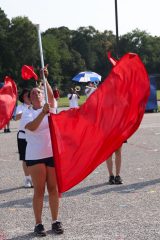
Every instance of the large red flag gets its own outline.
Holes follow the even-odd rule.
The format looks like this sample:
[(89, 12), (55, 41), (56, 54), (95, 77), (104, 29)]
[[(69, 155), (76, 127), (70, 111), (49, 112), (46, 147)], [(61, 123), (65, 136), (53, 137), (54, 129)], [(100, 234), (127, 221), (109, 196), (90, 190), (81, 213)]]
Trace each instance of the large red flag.
[(15, 104), (16, 106), (17, 92), (17, 88), (15, 83), (10, 77), (6, 76), (4, 81), (4, 85), (0, 89), (0, 129), (1, 129), (8, 123), (12, 116), (14, 110)]
[(38, 80), (38, 77), (36, 73), (34, 72), (34, 68), (32, 66), (24, 65), (23, 65), (21, 69), (21, 75), (24, 80), (28, 80), (32, 78), (35, 78), (33, 79)]
[(79, 109), (72, 109), (65, 111), (63, 111), (57, 115), (51, 114), (50, 119), (51, 136), (53, 144), (53, 150), (55, 157), (55, 161), (58, 184), (59, 192), (65, 192), (77, 184), (90, 174), (94, 169), (104, 161), (117, 149), (136, 131), (140, 124), (144, 113), (146, 104), (150, 91), (148, 75), (143, 64), (137, 54), (128, 53), (121, 58), (116, 64), (107, 78)]

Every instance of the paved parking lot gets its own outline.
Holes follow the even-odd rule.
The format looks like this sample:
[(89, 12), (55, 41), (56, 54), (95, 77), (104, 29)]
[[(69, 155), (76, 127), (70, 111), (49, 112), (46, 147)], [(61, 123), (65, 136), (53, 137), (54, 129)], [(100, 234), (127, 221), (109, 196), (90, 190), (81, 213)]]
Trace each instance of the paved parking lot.
[[(124, 185), (107, 185), (108, 175), (105, 162), (100, 166), (81, 183), (67, 192), (63, 194), (60, 206), (60, 220), (62, 220), (65, 230), (64, 234), (60, 236), (52, 235), (50, 230), (51, 226), (51, 219), (48, 204), (48, 197), (46, 192), (44, 204), (43, 221), (48, 234), (45, 239), (92, 240), (90, 239), (101, 240), (160, 240), (160, 143), (160, 113), (154, 113), (152, 114), (145, 114), (144, 118), (139, 129), (128, 141), (128, 143), (123, 145), (123, 152), (122, 177), (124, 181)], [(17, 122), (11, 121), (11, 133), (4, 133), (0, 129), (0, 240), (6, 239), (11, 240), (37, 239), (32, 232), (34, 227), (34, 221), (32, 209), (32, 199), (33, 189), (24, 189), (22, 185), (23, 181), (23, 174), (21, 164), (18, 160), (17, 145), (16, 147)]]

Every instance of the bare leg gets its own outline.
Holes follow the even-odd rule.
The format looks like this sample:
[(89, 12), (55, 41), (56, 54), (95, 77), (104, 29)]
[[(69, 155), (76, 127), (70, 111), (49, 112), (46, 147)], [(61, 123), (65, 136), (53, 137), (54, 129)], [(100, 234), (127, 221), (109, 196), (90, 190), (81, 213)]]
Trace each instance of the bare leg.
[(7, 129), (11, 128), (10, 127), (10, 121), (7, 125)]
[(113, 167), (112, 154), (106, 161), (107, 166), (110, 177), (111, 176), (115, 175), (113, 173)]
[(26, 163), (27, 162), (23, 161), (22, 165), (24, 173), (25, 176), (29, 176), (29, 171), (27, 165), (26, 167)]
[(34, 187), (33, 205), (33, 207), (35, 218), (36, 224), (41, 223), (42, 223), (42, 219), (41, 218), (42, 214), (43, 202), (45, 190), (46, 176), (46, 166), (43, 164), (36, 164), (36, 165), (29, 167), (29, 171), (31, 175)]
[(57, 220), (58, 216), (59, 200), (58, 192), (57, 187), (56, 176), (55, 172), (55, 168), (51, 167), (47, 167), (47, 186), (49, 197), (49, 202), (51, 213), (52, 219), (53, 221)]
[(123, 184), (123, 182), (120, 176), (121, 164), (121, 146), (120, 148), (116, 150), (115, 155), (115, 161), (116, 171), (115, 184)]
[(5, 124), (4, 131), (5, 133), (9, 132), (9, 122), (6, 126)]
[(115, 151), (115, 162), (116, 172), (116, 176), (120, 175), (121, 165), (121, 147)]
[(108, 170), (109, 174), (109, 184), (114, 184), (115, 182), (115, 178), (113, 172), (113, 166), (112, 155), (107, 159), (109, 160), (106, 160)]

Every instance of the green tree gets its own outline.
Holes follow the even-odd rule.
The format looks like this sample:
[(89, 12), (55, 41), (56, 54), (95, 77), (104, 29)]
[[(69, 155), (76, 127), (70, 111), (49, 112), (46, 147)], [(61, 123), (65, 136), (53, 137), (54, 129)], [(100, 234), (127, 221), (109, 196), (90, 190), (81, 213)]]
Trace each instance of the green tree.
[(110, 65), (107, 60), (107, 52), (110, 51), (114, 51), (115, 47), (115, 37), (111, 31), (105, 31), (102, 33), (96, 30), (91, 26), (90, 26), (86, 28), (82, 27), (78, 29), (78, 30), (74, 32), (73, 37), (72, 44), (74, 49), (81, 54), (82, 58), (85, 62), (85, 69), (83, 70), (89, 70), (97, 72), (103, 76), (104, 78), (108, 72), (110, 68)]
[(11, 69), (12, 67), (13, 74), (17, 82), (20, 86), (24, 86), (26, 84), (25, 81), (21, 80), (21, 67), (26, 64), (27, 65), (37, 66), (39, 62), (39, 56), (38, 41), (37, 32), (36, 28), (32, 23), (27, 17), (16, 17), (11, 20), (11, 26), (10, 26), (8, 35), (9, 49), (11, 54), (10, 65)]
[(154, 37), (149, 34), (145, 31), (141, 31), (137, 29), (135, 30), (134, 30), (130, 33), (124, 34), (126, 35), (121, 36), (120, 41), (120, 47), (121, 55), (125, 54), (127, 52), (133, 52), (138, 54), (142, 60), (146, 67), (148, 71), (148, 73), (159, 73), (160, 50), (159, 45), (160, 47), (160, 37)]
[(0, 71), (1, 75), (0, 77), (3, 78), (5, 74), (6, 76), (7, 70), (7, 66), (10, 58), (9, 57), (8, 43), (7, 38), (8, 40), (8, 30), (10, 25), (10, 21), (9, 20), (6, 16), (3, 10), (0, 7)]
[(45, 60), (49, 62), (50, 67), (49, 68), (50, 76), (57, 84), (61, 89), (61, 93), (65, 95), (67, 90), (73, 83), (71, 79), (77, 72), (78, 71), (82, 69), (84, 65), (84, 62), (79, 53), (73, 49), (72, 48), (72, 37), (73, 31), (72, 31), (65, 27), (61, 27), (55, 29), (55, 28), (47, 30), (43, 35), (43, 46), (44, 50)]

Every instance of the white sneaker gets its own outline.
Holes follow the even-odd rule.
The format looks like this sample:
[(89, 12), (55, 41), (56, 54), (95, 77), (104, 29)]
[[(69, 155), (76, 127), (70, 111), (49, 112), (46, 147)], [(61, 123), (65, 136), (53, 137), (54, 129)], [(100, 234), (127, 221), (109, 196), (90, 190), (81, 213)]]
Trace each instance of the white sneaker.
[(26, 188), (32, 188), (33, 187), (32, 183), (30, 179), (25, 179), (24, 186)]

